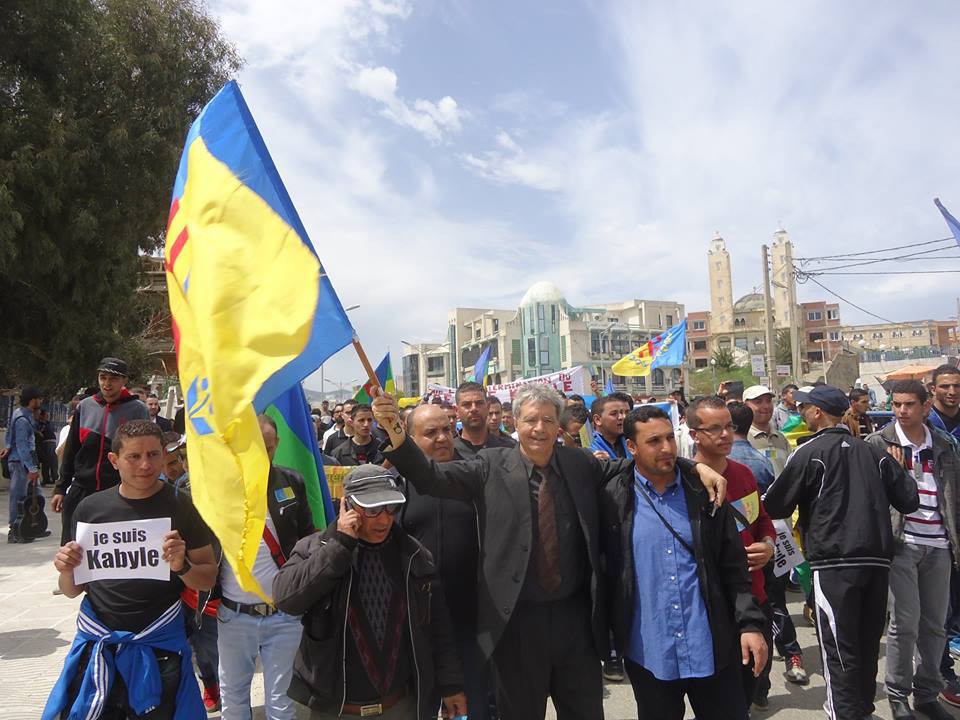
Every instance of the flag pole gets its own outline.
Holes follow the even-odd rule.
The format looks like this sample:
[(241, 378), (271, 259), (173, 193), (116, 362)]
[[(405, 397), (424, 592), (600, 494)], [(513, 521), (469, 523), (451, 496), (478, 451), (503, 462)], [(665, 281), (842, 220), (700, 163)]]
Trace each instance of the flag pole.
[(376, 387), (382, 391), (379, 380), (374, 369), (371, 364), (361, 344), (357, 335), (353, 335), (352, 343), (356, 351), (370, 383), (372, 387)]

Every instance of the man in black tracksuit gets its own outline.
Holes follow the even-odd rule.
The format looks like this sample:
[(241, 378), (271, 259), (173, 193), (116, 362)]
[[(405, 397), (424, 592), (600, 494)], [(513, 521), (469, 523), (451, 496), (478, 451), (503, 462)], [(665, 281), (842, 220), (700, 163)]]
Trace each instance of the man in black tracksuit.
[(80, 401), (73, 416), (64, 449), (59, 478), (51, 502), (51, 510), (62, 513), (62, 545), (70, 540), (72, 512), (87, 495), (119, 485), (120, 481), (119, 473), (108, 460), (113, 436), (120, 426), (131, 420), (149, 420), (149, 412), (145, 404), (125, 388), (129, 374), (127, 363), (118, 358), (106, 357), (98, 365), (98, 392)]
[(894, 458), (852, 436), (840, 419), (850, 404), (845, 395), (836, 387), (821, 385), (808, 392), (795, 391), (794, 396), (806, 425), (817, 433), (798, 449), (764, 496), (764, 504), (772, 518), (788, 518), (799, 505), (799, 523), (806, 555), (812, 569), (818, 633), (823, 660), (829, 718), (844, 720), (869, 717), (874, 709), (879, 645), (886, 617), (889, 569), (895, 551), (889, 512), (890, 505), (902, 513), (914, 512), (919, 506), (917, 486)]

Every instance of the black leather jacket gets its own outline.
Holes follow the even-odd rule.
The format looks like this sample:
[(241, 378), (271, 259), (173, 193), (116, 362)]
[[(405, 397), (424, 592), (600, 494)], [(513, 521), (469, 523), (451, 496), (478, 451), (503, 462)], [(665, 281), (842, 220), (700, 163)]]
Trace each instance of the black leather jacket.
[[(302, 539), (274, 580), (273, 597), (278, 608), (289, 614), (302, 614), (304, 630), (293, 668), (293, 676), (288, 692), (291, 698), (316, 710), (339, 713), (346, 701), (346, 671), (347, 613), (353, 578), (353, 565), (357, 540), (331, 526), (324, 531)], [(408, 620), (415, 684), (411, 691), (415, 693), (420, 718), (435, 715), (437, 708), (431, 705), (437, 694), (447, 696), (463, 690), (462, 672), (441, 585), (430, 552), (396, 525), (392, 531), (400, 544), (402, 568), (406, 581)]]

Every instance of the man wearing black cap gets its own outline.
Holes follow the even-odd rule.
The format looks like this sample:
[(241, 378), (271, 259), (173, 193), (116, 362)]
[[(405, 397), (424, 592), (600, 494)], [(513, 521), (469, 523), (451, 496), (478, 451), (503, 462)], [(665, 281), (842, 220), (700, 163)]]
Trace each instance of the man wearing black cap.
[(915, 511), (919, 505), (917, 484), (893, 457), (854, 437), (840, 419), (850, 405), (844, 393), (837, 388), (821, 384), (808, 392), (796, 391), (794, 396), (807, 427), (816, 433), (793, 454), (785, 468), (768, 489), (763, 502), (773, 518), (788, 518), (799, 505), (799, 523), (807, 559), (812, 569), (817, 625), (827, 691), (826, 710), (830, 718), (868, 718), (873, 712), (880, 639), (886, 618), (889, 571), (895, 549), (889, 511), (891, 505), (903, 514)]
[(7, 446), (3, 453), (9, 456), (9, 466), (11, 479), (9, 499), (9, 525), (8, 542), (20, 542), (14, 530), (14, 524), (17, 518), (18, 504), (27, 495), (29, 483), (37, 483), (39, 476), (39, 467), (36, 443), (36, 426), (34, 415), (42, 404), (43, 400), (41, 391), (34, 387), (25, 387), (21, 393), (20, 406), (12, 415), (7, 434)]
[(337, 524), (299, 541), (273, 582), (273, 596), (278, 608), (287, 613), (303, 616), (304, 634), (295, 660), (289, 696), (311, 708), (311, 720), (325, 720), (341, 717), (377, 717), (386, 720), (415, 720), (436, 715), (432, 690), (437, 687), (443, 700), (445, 718), (467, 715), (461, 671), (442, 589), (430, 552), (393, 522), (405, 499), (388, 470), (368, 463), (351, 470), (344, 480), (344, 492)]
[(127, 363), (119, 358), (105, 356), (98, 365), (98, 392), (80, 401), (73, 417), (63, 453), (59, 481), (54, 490), (50, 508), (55, 512), (63, 512), (62, 527), (62, 545), (69, 540), (72, 513), (82, 499), (91, 493), (117, 486), (120, 481), (119, 474), (108, 459), (112, 439), (117, 429), (129, 420), (150, 420), (148, 408), (126, 389), (129, 373)]

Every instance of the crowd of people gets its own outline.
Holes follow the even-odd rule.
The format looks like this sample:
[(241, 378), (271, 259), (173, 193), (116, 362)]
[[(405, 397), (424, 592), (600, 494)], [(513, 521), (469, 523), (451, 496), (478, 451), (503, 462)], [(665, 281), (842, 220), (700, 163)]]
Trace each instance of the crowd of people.
[[(587, 401), (540, 384), (523, 385), (504, 403), (475, 382), (462, 383), (452, 405), (424, 403), (402, 408), (388, 393), (376, 392), (372, 403), (324, 403), (315, 413), (318, 449), (325, 464), (349, 466), (331, 524), (315, 529), (303, 479), (296, 471), (272, 464), (279, 441), (274, 420), (258, 418), (270, 463), (265, 527), (252, 572), (265, 597), (244, 588), (190, 500), (189, 449), (177, 427), (159, 416), (159, 401), (129, 393), (126, 363), (109, 357), (100, 363), (96, 391), (77, 402), (66, 434), (50, 508), (62, 514), (63, 535), (55, 560), (62, 594), (83, 597), (76, 639), (42, 717), (193, 718), (218, 709), (226, 720), (249, 720), (251, 684), (259, 660), (269, 720), (291, 720), (298, 702), (317, 720), (338, 717), (543, 719), (550, 698), (560, 720), (603, 718), (603, 681), (630, 680), (639, 718), (681, 720), (687, 700), (700, 720), (742, 720), (767, 709), (775, 648), (786, 681), (805, 686), (810, 679), (785, 596), (799, 587), (818, 633), (827, 717), (860, 720), (873, 714), (880, 644), (886, 629), (885, 692), (894, 718), (950, 718), (940, 702), (960, 706), (949, 641), (959, 629), (957, 485), (960, 471), (960, 369), (941, 365), (928, 384), (903, 380), (889, 388), (894, 420), (873, 426), (869, 389), (787, 385), (778, 395), (762, 385), (690, 400), (677, 393), (666, 407), (616, 392)], [(77, 523), (122, 522), (169, 517), (161, 552), (171, 571), (166, 580), (112, 579), (77, 585), (73, 576), (86, 551), (77, 542)], [(29, 387), (9, 426), (8, 459), (18, 499), (39, 476), (35, 435), (43, 393)], [(778, 567), (783, 529), (801, 545), (810, 581)]]

